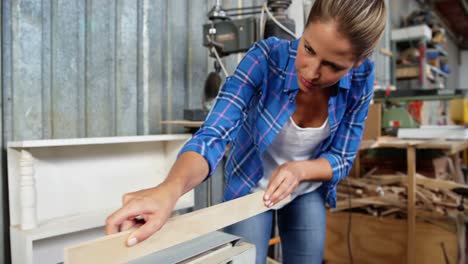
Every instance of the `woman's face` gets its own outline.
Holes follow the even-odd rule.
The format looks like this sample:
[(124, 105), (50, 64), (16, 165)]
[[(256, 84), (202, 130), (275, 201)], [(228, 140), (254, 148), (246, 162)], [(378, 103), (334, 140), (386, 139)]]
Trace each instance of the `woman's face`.
[(351, 44), (348, 39), (341, 35), (337, 30), (334, 22), (329, 22), (325, 23), (319, 22), (313, 22), (307, 26), (300, 40), (297, 52), (296, 61), (297, 81), (302, 92), (309, 92), (318, 89), (329, 87), (337, 83), (348, 71), (354, 67), (359, 66), (360, 63), (356, 63)]

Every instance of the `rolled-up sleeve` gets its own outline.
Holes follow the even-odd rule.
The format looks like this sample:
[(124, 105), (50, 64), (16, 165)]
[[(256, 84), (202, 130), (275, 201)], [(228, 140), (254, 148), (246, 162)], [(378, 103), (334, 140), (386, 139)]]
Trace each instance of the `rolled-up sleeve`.
[(353, 165), (355, 157), (359, 149), (368, 112), (369, 105), (373, 95), (374, 71), (373, 64), (369, 74), (363, 83), (363, 87), (359, 90), (363, 91), (357, 99), (353, 99), (349, 104), (348, 108), (341, 122), (331, 145), (328, 151), (321, 154), (319, 157), (326, 159), (330, 164), (333, 171), (332, 177), (330, 181), (326, 183), (330, 188), (334, 188), (339, 181), (347, 176)]
[(264, 40), (252, 46), (240, 62), (233, 75), (228, 77), (219, 92), (215, 102), (202, 126), (183, 147), (179, 154), (189, 151), (193, 151), (199, 153), (207, 160), (209, 167), (209, 177), (213, 174), (219, 162), (223, 156), (227, 145), (235, 138), (242, 124), (245, 119), (250, 100), (261, 85), (266, 75), (267, 65), (267, 58), (269, 50), (268, 40)]

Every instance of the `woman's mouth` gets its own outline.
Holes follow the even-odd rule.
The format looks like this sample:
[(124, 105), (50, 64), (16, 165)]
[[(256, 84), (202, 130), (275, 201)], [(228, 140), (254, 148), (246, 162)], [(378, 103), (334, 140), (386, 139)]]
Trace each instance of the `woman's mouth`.
[(317, 87), (318, 85), (311, 82), (302, 77), (298, 78), (300, 79), (300, 81), (305, 87), (310, 89), (311, 88)]

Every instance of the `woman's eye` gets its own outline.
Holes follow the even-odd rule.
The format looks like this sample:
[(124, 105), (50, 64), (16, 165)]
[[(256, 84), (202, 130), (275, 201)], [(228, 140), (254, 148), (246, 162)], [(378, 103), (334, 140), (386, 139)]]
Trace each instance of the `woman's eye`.
[(337, 72), (343, 70), (343, 69), (332, 63), (327, 63), (326, 65), (331, 68), (334, 72)]
[(304, 46), (307, 53), (312, 54), (314, 54), (314, 52), (311, 47), (307, 46)]
[(332, 69), (333, 71), (337, 71), (336, 72), (341, 70), (341, 69), (337, 67), (337, 66), (333, 64), (329, 64), (329, 65)]

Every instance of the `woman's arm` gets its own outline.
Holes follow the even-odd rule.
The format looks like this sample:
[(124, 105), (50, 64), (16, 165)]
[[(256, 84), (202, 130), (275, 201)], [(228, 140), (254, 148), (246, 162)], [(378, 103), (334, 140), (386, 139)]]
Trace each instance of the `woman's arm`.
[(329, 151), (323, 153), (316, 159), (312, 160), (287, 162), (275, 170), (271, 176), (269, 185), (265, 193), (264, 199), (267, 206), (272, 206), (284, 198), (295, 190), (301, 181), (321, 181), (326, 185), (329, 190), (335, 187), (341, 179), (347, 176), (352, 166), (362, 138), (364, 126), (373, 92), (374, 75), (373, 66), (369, 63), (369, 73), (361, 90), (362, 94), (354, 101), (345, 114), (338, 128), (335, 136), (331, 144)]
[(353, 99), (353, 102), (345, 114), (337, 130), (336, 134), (328, 151), (321, 154), (319, 157), (328, 161), (333, 171), (330, 181), (326, 182), (332, 189), (342, 179), (348, 175), (350, 170), (352, 167), (361, 142), (370, 102), (371, 102), (373, 95), (374, 73), (373, 66), (369, 62), (370, 73), (367, 77), (362, 90), (362, 94), (357, 96), (357, 99)]
[[(241, 61), (233, 75), (228, 78), (219, 93), (216, 101), (203, 125), (184, 146), (164, 182), (155, 187), (124, 195), (121, 208), (108, 217), (106, 224), (106, 233), (111, 234), (131, 228), (139, 227), (128, 236), (127, 244), (131, 246), (146, 239), (163, 226), (171, 214), (178, 199), (185, 193), (191, 190), (214, 172), (225, 151), (226, 145), (235, 137), (244, 119), (249, 102), (262, 83), (267, 69), (267, 59), (269, 50), (268, 39), (253, 46)], [(142, 218), (144, 224), (135, 218)]]

